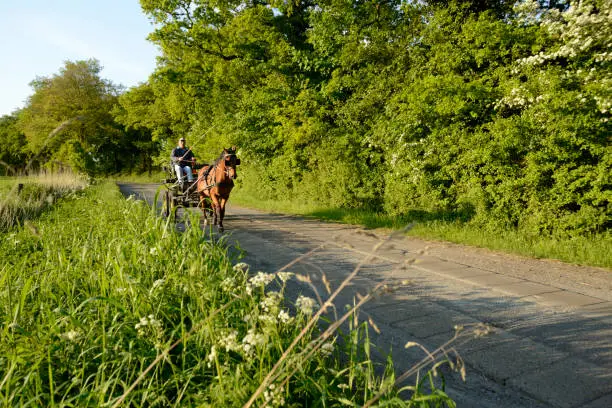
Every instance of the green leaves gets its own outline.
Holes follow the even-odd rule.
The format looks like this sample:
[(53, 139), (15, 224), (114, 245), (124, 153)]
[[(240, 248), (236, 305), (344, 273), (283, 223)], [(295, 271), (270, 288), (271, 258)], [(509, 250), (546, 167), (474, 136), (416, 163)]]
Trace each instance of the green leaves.
[(116, 100), (119, 88), (98, 76), (102, 68), (97, 60), (72, 62), (68, 61), (59, 73), (47, 78), (38, 78), (31, 84), (35, 92), (29, 99), (27, 105), (19, 114), (18, 126), (26, 136), (30, 153), (41, 163), (55, 162), (55, 167), (70, 167), (77, 171), (93, 174), (106, 170), (113, 165), (113, 159), (108, 152), (115, 140), (121, 137), (120, 131), (116, 128), (110, 112)]
[(224, 1), (142, 1), (143, 9), (159, 24), (151, 38), (161, 46), (164, 55), (149, 83), (122, 96), (122, 123), (147, 128), (164, 147), (180, 133), (196, 140), (210, 128), (215, 129), (194, 147), (205, 160), (216, 156), (221, 145), (238, 144), (245, 161), (242, 187), (261, 200), (282, 198), (347, 208), (361, 207), (401, 215), (414, 211), (471, 212), (472, 222), (492, 228), (519, 228), (532, 235), (542, 232), (564, 235), (588, 234), (609, 228), (609, 154), (610, 113), (607, 2), (595, 1), (580, 2), (568, 9), (566, 2), (511, 2), (503, 1), (353, 2), (345, 0), (239, 3)]

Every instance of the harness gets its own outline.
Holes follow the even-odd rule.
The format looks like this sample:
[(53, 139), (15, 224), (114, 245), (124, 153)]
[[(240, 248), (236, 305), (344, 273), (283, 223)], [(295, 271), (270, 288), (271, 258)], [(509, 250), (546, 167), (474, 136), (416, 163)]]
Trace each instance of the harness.
[[(220, 160), (217, 160), (211, 167), (207, 173), (205, 172), (186, 190), (184, 194), (188, 194), (191, 189), (195, 186), (197, 186), (198, 182), (204, 177), (204, 173), (206, 173), (206, 178), (212, 174), (214, 181), (215, 179), (216, 171), (218, 167)], [(211, 184), (206, 186), (201, 190), (204, 191), (209, 190), (217, 186), (231, 185), (228, 183), (223, 183), (225, 182), (219, 183), (214, 182)], [(224, 172), (227, 177), (230, 178), (229, 167), (227, 167)], [(227, 154), (223, 156), (223, 160), (231, 156), (236, 157), (236, 154)]]

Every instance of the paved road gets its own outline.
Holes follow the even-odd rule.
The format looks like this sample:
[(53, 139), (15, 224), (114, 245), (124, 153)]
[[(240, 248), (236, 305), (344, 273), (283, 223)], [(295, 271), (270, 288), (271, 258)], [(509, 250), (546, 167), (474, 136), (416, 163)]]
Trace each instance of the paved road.
[[(382, 332), (373, 339), (383, 353), (392, 348), (397, 371), (402, 373), (425, 355), (419, 348), (403, 349), (405, 342), (416, 341), (432, 351), (454, 335), (454, 325), (477, 325), (482, 322), (494, 328), (494, 332), (483, 338), (463, 338), (454, 346), (467, 365), (467, 381), (463, 382), (457, 374), (447, 374), (449, 393), (461, 407), (567, 407), (612, 408), (612, 271), (567, 265), (559, 262), (527, 259), (456, 245), (431, 242), (405, 237), (394, 237), (378, 249), (373, 259), (365, 263), (358, 275), (337, 302), (338, 306), (350, 303), (356, 292), (363, 294), (383, 280), (400, 287), (395, 291), (376, 298), (364, 307), (362, 319), (372, 318)], [(231, 206), (227, 211), (225, 226), (234, 243), (245, 251), (245, 260), (254, 270), (273, 271), (313, 249), (322, 246), (319, 250), (290, 269), (295, 272), (310, 275), (321, 294), (326, 293), (321, 281), (323, 272), (335, 288), (384, 238), (382, 234), (356, 227), (252, 210)], [(124, 193), (151, 198), (156, 186), (125, 184), (120, 186)]]

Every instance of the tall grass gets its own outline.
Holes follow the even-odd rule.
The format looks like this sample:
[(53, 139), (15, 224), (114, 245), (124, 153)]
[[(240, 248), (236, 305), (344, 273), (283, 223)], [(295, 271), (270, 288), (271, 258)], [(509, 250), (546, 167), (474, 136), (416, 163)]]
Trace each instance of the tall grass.
[[(391, 360), (380, 369), (370, 358), (372, 345), (368, 339), (369, 322), (359, 322), (358, 307), (349, 310), (335, 322), (326, 319), (319, 302), (303, 294), (292, 300), (286, 294), (286, 284), (297, 277), (288, 272), (268, 273), (249, 271), (249, 266), (228, 258), (226, 242), (205, 237), (195, 217), (183, 234), (178, 232), (170, 219), (161, 219), (142, 201), (122, 199), (115, 186), (107, 183), (85, 190), (42, 214), (37, 222), (2, 235), (0, 254), (5, 261), (0, 272), (0, 406), (190, 406), (235, 407), (251, 402), (258, 406), (358, 406), (377, 400), (386, 406), (455, 406), (432, 377), (430, 386), (412, 385), (412, 398), (400, 399)], [(342, 320), (351, 322), (348, 329), (339, 327)]]
[(84, 178), (69, 172), (54, 173), (48, 172), (41, 172), (34, 175), (17, 177), (0, 177), (0, 231), (4, 231), (26, 220), (36, 217), (41, 211), (61, 197), (84, 188), (88, 184)]

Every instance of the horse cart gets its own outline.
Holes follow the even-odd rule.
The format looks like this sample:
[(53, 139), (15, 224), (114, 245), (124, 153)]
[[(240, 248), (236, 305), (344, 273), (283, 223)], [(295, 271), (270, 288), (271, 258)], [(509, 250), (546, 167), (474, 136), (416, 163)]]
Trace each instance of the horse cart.
[(241, 163), (236, 154), (236, 146), (229, 148), (224, 148), (219, 157), (211, 165), (194, 165), (193, 172), (193, 182), (184, 181), (182, 185), (178, 183), (173, 166), (164, 167), (166, 175), (163, 186), (166, 190), (160, 195), (162, 202), (162, 214), (167, 217), (175, 214), (175, 209), (180, 208), (198, 207), (202, 209), (205, 225), (211, 217), (213, 225), (217, 227), (219, 232), (223, 232), (223, 221), (225, 213), (225, 207), (234, 186), (234, 181), (237, 177), (237, 167)]
[(198, 207), (200, 204), (200, 195), (197, 189), (197, 170), (207, 165), (200, 165), (196, 164), (192, 170), (193, 174), (193, 182), (189, 182), (184, 180), (183, 184), (179, 184), (177, 176), (172, 165), (164, 166), (165, 177), (163, 181), (164, 192), (163, 190), (160, 195), (162, 202), (162, 216), (167, 217), (174, 213), (175, 208), (183, 208)]

